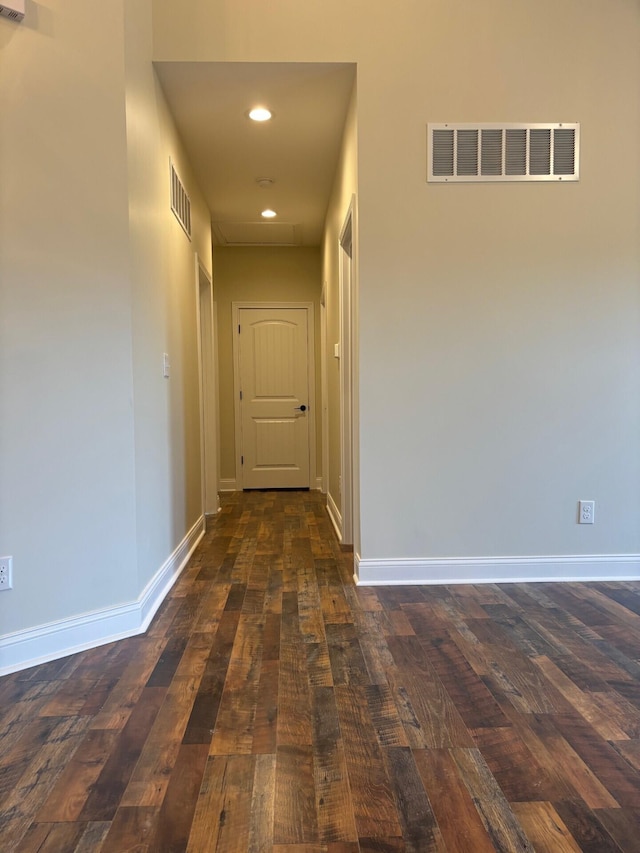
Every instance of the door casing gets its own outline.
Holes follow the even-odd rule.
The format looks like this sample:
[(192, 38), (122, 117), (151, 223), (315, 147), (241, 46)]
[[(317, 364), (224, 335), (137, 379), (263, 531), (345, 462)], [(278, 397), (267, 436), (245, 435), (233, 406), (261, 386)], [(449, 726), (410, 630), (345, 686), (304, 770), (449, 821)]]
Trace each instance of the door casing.
[(329, 478), (328, 474), (329, 462), (329, 437), (328, 386), (327, 355), (327, 311), (326, 298), (327, 282), (324, 280), (321, 293), (320, 308), (321, 382), (321, 410), (322, 440), (321, 455), (322, 467), (321, 490), (323, 494), (327, 495), (329, 487)]
[(198, 355), (200, 426), (201, 476), (201, 493), (202, 511), (204, 515), (214, 515), (220, 510), (218, 491), (219, 451), (219, 424), (217, 414), (217, 335), (215, 324), (212, 279), (196, 254), (196, 324)]
[(353, 271), (354, 199), (352, 199), (340, 233), (339, 242), (340, 265), (339, 269), (340, 315), (340, 422), (341, 444), (341, 475), (340, 508), (342, 518), (341, 533), (341, 542), (345, 545), (354, 545), (353, 519), (354, 515), (353, 482), (354, 478), (353, 451), (353, 289), (354, 276)]

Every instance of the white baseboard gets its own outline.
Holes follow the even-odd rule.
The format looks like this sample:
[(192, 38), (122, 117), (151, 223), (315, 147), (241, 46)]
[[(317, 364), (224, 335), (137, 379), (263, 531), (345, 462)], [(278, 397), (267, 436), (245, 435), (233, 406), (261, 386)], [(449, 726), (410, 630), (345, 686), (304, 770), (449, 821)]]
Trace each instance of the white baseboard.
[(204, 534), (204, 517), (200, 517), (178, 546), (152, 578), (136, 601), (49, 623), (0, 637), (0, 676), (63, 657), (121, 639), (144, 633), (160, 605), (175, 582)]
[(314, 489), (320, 491), (322, 491), (323, 487), (323, 479), (320, 475), (319, 477), (316, 477)]
[(159, 607), (178, 578), (192, 554), (204, 535), (205, 531), (205, 520), (202, 515), (185, 536), (178, 546), (156, 573), (138, 599), (142, 616), (140, 630), (136, 633), (143, 633), (148, 627)]
[(342, 516), (330, 493), (327, 493), (327, 511), (334, 528), (339, 541), (342, 542)]
[(359, 585), (374, 585), (370, 583), (366, 584), (360, 582), (359, 573), (359, 567), (362, 559), (359, 553), (356, 550), (354, 553), (354, 567), (353, 580), (356, 586)]
[(629, 581), (640, 580), (640, 555), (603, 555), (432, 559), (364, 559), (356, 554), (356, 571), (354, 577), (358, 585), (402, 585), (459, 584), (548, 582)]
[(205, 519), (211, 519), (216, 518), (217, 514), (221, 512), (221, 508), (220, 497), (219, 493), (216, 493), (216, 509), (212, 511), (205, 512)]

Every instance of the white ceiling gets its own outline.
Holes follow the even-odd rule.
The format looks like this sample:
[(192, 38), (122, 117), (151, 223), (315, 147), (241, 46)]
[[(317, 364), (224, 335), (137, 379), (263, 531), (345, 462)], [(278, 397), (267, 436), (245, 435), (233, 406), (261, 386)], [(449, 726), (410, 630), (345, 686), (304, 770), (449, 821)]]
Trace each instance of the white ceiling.
[[(355, 75), (354, 64), (278, 63), (193, 63), (157, 62), (155, 68), (202, 191), (212, 214), (214, 237), (222, 245), (319, 245), (346, 115)], [(255, 105), (267, 106), (275, 115), (270, 122), (257, 123), (247, 119), (247, 111)], [(268, 223), (259, 215), (267, 206), (277, 212), (277, 218)], [(258, 186), (256, 178), (273, 178), (273, 186), (266, 190)]]

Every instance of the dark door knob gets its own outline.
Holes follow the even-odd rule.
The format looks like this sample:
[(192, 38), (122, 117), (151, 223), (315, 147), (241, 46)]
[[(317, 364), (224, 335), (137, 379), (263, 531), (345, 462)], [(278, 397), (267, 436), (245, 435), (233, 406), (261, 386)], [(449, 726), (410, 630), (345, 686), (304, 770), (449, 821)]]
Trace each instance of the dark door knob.
[(294, 410), (303, 412), (307, 409), (306, 405), (302, 404), (301, 406), (295, 408)]

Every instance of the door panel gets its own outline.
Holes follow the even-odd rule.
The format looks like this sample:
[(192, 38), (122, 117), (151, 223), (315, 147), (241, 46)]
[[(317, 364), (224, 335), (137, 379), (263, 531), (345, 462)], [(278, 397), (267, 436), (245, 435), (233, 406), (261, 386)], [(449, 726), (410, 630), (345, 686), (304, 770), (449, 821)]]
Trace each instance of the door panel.
[[(243, 488), (309, 488), (309, 406), (307, 336), (308, 311), (303, 308), (242, 308), (240, 312), (239, 358), (241, 428), (243, 464)], [(308, 409), (303, 412), (295, 409), (303, 405)]]

